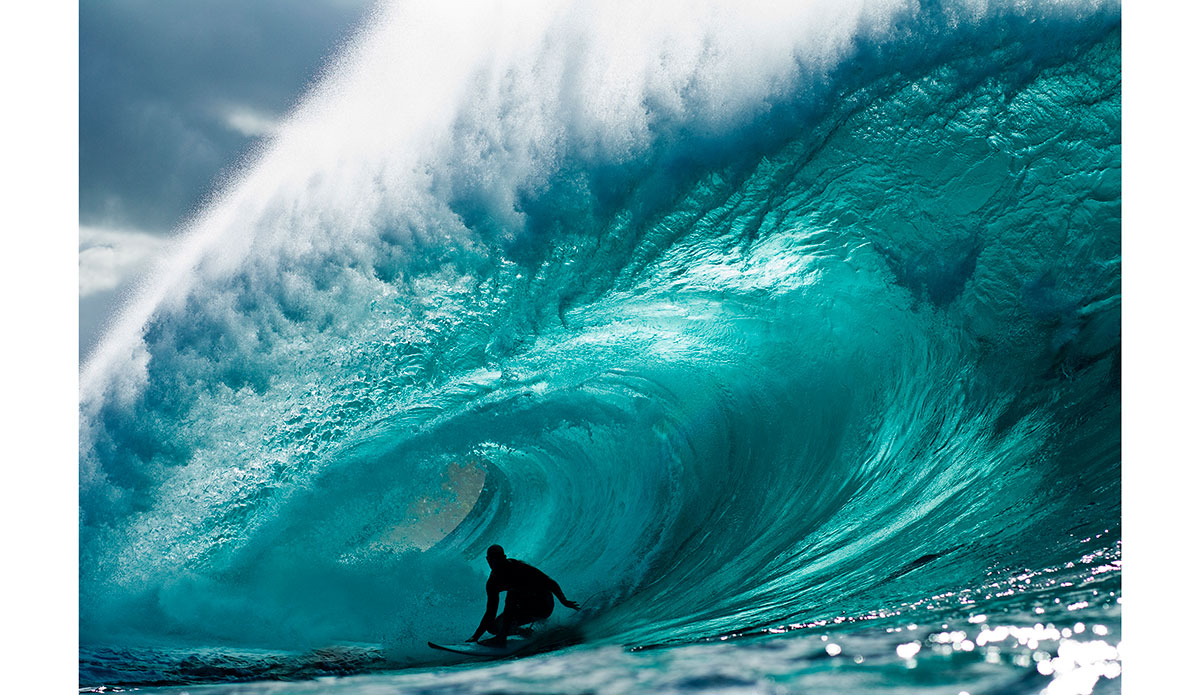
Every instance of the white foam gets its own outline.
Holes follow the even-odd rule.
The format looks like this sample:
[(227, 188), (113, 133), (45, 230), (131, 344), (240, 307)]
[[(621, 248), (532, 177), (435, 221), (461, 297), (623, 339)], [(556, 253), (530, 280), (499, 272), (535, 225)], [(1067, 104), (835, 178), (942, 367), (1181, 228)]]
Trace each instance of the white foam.
[[(387, 222), (442, 239), (469, 234), (445, 205), (446, 192), (465, 187), (482, 195), (492, 216), (520, 227), (519, 192), (544, 188), (567, 155), (618, 165), (648, 151), (657, 128), (685, 123), (694, 131), (719, 133), (766, 111), (776, 99), (823, 75), (848, 56), (856, 39), (881, 39), (920, 8), (915, 0), (701, 3), (676, 0), (653, 2), (599, 0), (463, 4), (425, 0), (385, 3), (355, 41), (329, 63), (322, 78), (247, 168), (232, 178), (216, 198), (180, 231), (176, 242), (132, 300), (81, 371), (81, 400), (99, 399), (120, 372), (139, 370), (143, 331), (156, 312), (175, 309), (196, 287), (230, 276), (253, 258), (265, 273), (308, 259), (337, 255), (370, 261), (372, 236)], [(985, 4), (964, 0), (951, 15), (957, 21), (979, 21)]]

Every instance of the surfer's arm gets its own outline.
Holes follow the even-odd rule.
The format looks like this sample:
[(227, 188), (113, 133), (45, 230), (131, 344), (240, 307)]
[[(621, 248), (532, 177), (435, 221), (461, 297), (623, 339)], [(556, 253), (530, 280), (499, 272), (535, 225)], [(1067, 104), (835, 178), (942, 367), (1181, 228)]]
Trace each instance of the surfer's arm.
[(566, 607), (578, 610), (578, 604), (575, 602), (567, 599), (558, 583), (553, 580), (550, 580), (550, 588), (555, 597)]
[(499, 592), (489, 581), (487, 588), (487, 605), (485, 613), (476, 631), (467, 641), (472, 642), (476, 641), (483, 635), (487, 628), (495, 619), (498, 608)]

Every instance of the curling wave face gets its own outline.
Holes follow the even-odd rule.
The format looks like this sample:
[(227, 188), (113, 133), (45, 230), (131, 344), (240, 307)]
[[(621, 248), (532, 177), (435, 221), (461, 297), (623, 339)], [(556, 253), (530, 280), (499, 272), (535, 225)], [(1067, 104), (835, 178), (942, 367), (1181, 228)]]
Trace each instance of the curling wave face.
[(478, 621), (485, 546), (494, 542), (539, 565), (592, 607), (588, 639), (650, 645), (833, 616), (883, 613), (918, 598), (984, 583), (986, 575), (1075, 560), (1077, 536), (1119, 532), (1120, 80), (1118, 8), (1101, 2), (998, 6), (886, 2), (737, 11), (658, 4), (643, 17), (605, 2), (451, 18), (435, 3), (386, 6), (249, 169), (199, 216), (85, 368), (81, 382), (81, 641), (85, 644), (159, 643), (306, 646), (339, 639), (419, 645), (432, 628)]

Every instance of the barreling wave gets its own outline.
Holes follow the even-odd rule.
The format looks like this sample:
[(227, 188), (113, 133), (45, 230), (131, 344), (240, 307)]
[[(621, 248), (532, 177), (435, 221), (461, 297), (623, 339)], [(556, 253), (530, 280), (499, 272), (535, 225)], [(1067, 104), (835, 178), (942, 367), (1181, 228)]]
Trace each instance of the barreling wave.
[(1120, 218), (1120, 10), (1110, 3), (845, 3), (739, 8), (663, 4), (635, 9), (604, 2), (454, 16), (434, 2), (386, 6), (249, 167), (196, 219), (84, 369), (81, 381), (81, 642), (307, 647), (338, 639), (390, 644), (399, 652), (452, 625), (467, 634), (481, 611), (482, 549), (495, 542), (539, 565), (593, 609), (583, 628), (589, 639), (647, 645), (837, 615), (865, 615), (939, 592), (980, 585), (989, 573), (1068, 562), (1079, 553), (1072, 537), (1119, 530)]

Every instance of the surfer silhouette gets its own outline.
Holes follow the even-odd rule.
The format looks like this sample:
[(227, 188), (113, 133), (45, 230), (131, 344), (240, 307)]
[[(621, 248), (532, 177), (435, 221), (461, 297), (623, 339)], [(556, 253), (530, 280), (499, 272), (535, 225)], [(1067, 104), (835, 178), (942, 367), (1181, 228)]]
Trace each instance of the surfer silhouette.
[[(536, 568), (522, 561), (506, 557), (503, 547), (493, 544), (487, 549), (486, 559), (492, 570), (486, 585), (487, 607), (479, 626), (468, 642), (475, 642), (486, 632), (496, 635), (479, 643), (489, 646), (505, 646), (508, 634), (530, 635), (533, 631), (525, 626), (550, 616), (553, 610), (555, 597), (566, 607), (578, 610), (578, 604), (566, 598), (558, 583)], [(497, 617), (500, 592), (507, 592), (504, 611)]]

